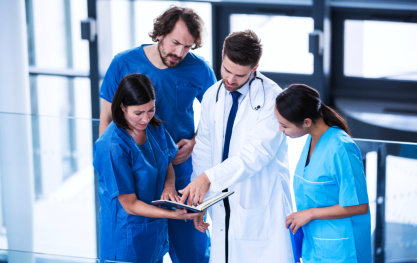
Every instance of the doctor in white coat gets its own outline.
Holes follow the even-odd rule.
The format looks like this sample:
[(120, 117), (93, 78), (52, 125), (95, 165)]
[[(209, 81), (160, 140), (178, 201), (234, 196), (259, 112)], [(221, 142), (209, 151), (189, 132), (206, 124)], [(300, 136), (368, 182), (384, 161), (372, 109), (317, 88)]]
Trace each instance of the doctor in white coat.
[[(219, 203), (208, 209), (212, 222), (212, 243), (209, 262), (221, 263), (264, 262), (294, 262), (292, 252), (289, 232), (285, 225), (285, 218), (292, 212), (289, 185), (289, 176), (286, 137), (279, 130), (278, 123), (274, 115), (275, 99), (281, 90), (276, 83), (256, 71), (262, 52), (262, 47), (259, 39), (253, 31), (247, 30), (230, 34), (225, 40), (223, 48), (223, 58), (221, 70), (222, 79), (207, 90), (202, 101), (201, 114), (195, 145), (192, 155), (193, 165), (193, 181), (181, 191), (183, 203), (188, 197), (188, 203), (201, 203), (207, 194), (220, 192), (225, 189), (236, 192), (225, 202)], [(226, 147), (225, 142), (228, 118), (233, 107), (232, 92), (239, 91), (237, 111), (231, 134), (230, 145)], [(197, 229), (204, 232), (208, 226), (201, 218), (194, 221)], [(228, 149), (228, 156), (224, 161), (224, 151)]]

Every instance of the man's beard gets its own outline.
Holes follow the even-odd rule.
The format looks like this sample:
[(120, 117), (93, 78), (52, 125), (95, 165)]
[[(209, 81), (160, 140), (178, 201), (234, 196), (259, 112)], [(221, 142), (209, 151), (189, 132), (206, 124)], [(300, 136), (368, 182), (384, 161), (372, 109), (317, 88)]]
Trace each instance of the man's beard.
[[(239, 86), (233, 86), (233, 91), (235, 91), (239, 89), (245, 85), (245, 84), (249, 82), (250, 78), (250, 76), (244, 83)], [(230, 91), (228, 85), (227, 87), (226, 82), (222, 77), (222, 80), (223, 84), (226, 89), (226, 90)]]
[[(170, 68), (174, 68), (174, 67), (178, 66), (178, 65), (183, 59), (173, 54), (169, 53), (165, 56), (163, 56), (162, 52), (162, 48), (163, 48), (161, 43), (159, 41), (158, 45), (158, 49), (160, 57), (164, 65)], [(169, 60), (168, 57), (172, 57), (178, 59), (178, 61), (174, 63)]]

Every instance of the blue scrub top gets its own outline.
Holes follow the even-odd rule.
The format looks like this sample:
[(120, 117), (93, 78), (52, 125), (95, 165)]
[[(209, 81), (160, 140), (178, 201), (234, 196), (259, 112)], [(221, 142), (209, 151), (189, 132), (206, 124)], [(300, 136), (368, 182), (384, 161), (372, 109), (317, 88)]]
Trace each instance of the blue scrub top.
[(100, 235), (100, 257), (101, 261), (108, 260), (135, 262), (158, 262), (168, 250), (167, 227), (167, 219), (150, 218), (128, 214), (123, 208), (117, 198), (118, 195), (135, 193), (138, 199), (149, 204), (153, 200), (160, 199), (163, 189), (168, 165), (172, 160), (177, 151), (177, 147), (162, 125), (156, 128), (149, 124), (146, 129), (147, 141), (142, 145), (137, 145), (133, 138), (125, 129), (117, 127), (113, 121), (94, 145), (94, 166), (98, 175), (98, 192), (101, 206), (99, 215), (100, 223), (99, 229)]
[[(206, 90), (216, 82), (215, 74), (208, 64), (200, 57), (189, 52), (181, 63), (177, 66), (173, 68), (160, 69), (155, 67), (146, 56), (143, 49), (145, 45), (122, 52), (115, 56), (108, 69), (104, 78), (100, 91), (100, 97), (111, 102), (121, 79), (127, 74), (136, 73), (144, 74), (151, 80), (155, 87), (157, 95), (156, 102), (156, 115), (161, 120), (166, 121), (165, 126), (176, 143), (181, 139), (191, 139), (195, 134), (193, 104), (195, 97), (201, 102), (203, 96)], [(187, 185), (192, 171), (192, 162), (190, 157), (187, 161), (179, 165), (175, 165), (176, 181), (177, 189), (181, 189)]]
[[(299, 211), (311, 208), (331, 207), (338, 204), (343, 207), (369, 203), (362, 159), (360, 151), (349, 135), (337, 127), (331, 127), (320, 138), (306, 167), (306, 162), (310, 146), (311, 136), (308, 137), (294, 175), (294, 191), (297, 209)], [(303, 262), (372, 262), (370, 216), (369, 210), (367, 214), (338, 219), (319, 219), (311, 221), (303, 227), (304, 237), (302, 247), (302, 254)]]

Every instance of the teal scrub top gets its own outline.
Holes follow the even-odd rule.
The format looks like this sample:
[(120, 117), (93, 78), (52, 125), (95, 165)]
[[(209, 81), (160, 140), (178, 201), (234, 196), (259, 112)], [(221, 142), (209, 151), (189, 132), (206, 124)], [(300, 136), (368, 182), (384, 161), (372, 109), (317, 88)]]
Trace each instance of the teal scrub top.
[[(362, 159), (360, 151), (349, 135), (337, 127), (331, 127), (320, 137), (307, 166), (306, 162), (310, 146), (311, 136), (309, 135), (294, 174), (294, 191), (297, 209), (299, 211), (311, 208), (331, 207), (338, 204), (343, 207), (369, 203)], [(350, 262), (372, 262), (370, 213), (339, 219), (322, 219), (312, 220), (302, 228), (304, 235), (302, 247), (302, 254), (303, 262), (341, 262), (345, 263)]]
[(167, 219), (150, 218), (128, 214), (118, 200), (117, 196), (123, 194), (136, 194), (137, 199), (149, 204), (154, 200), (160, 199), (163, 189), (168, 165), (172, 160), (177, 151), (177, 147), (163, 126), (155, 127), (149, 124), (146, 129), (147, 141), (142, 145), (138, 145), (127, 131), (112, 122), (94, 145), (94, 166), (98, 175), (98, 193), (100, 201), (99, 223), (100, 255), (101, 262), (108, 260), (132, 262), (159, 262), (168, 249)]

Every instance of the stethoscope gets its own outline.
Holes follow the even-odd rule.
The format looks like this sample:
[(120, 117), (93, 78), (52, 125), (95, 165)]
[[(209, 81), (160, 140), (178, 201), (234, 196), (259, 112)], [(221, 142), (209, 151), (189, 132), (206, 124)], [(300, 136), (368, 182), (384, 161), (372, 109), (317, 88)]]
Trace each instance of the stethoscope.
[[(249, 82), (249, 97), (251, 108), (254, 110), (259, 110), (263, 108), (265, 104), (265, 90), (264, 86), (263, 79), (257, 76), (255, 70), (254, 74), (254, 78), (252, 78)], [(251, 86), (253, 81), (257, 79), (261, 81), (261, 83), (263, 91), (263, 101), (262, 106), (260, 105), (256, 105), (258, 106), (253, 107), (251, 96)], [(221, 81), (218, 87), (216, 95), (216, 103), (217, 103), (221, 86), (223, 85), (223, 81)]]

